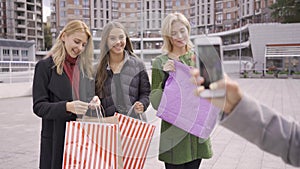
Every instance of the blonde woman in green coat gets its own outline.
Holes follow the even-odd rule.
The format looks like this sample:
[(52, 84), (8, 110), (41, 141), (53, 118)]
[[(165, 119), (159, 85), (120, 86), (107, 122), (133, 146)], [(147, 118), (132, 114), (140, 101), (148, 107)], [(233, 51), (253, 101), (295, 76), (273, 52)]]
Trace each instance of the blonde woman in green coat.
[[(189, 38), (191, 27), (186, 17), (180, 13), (172, 13), (167, 15), (162, 24), (163, 47), (162, 48), (165, 53), (155, 58), (152, 64), (152, 88), (150, 98), (151, 103), (154, 109), (157, 109), (159, 105), (164, 87), (164, 84), (168, 77), (168, 72), (172, 71), (176, 71), (174, 65), (174, 60), (190, 66), (194, 65), (194, 64), (190, 57), (194, 54), (192, 50), (193, 45)], [(163, 120), (162, 119), (161, 128), (160, 144), (159, 153), (159, 160), (164, 162), (166, 169), (198, 169), (203, 158), (207, 159), (212, 157), (212, 153), (211, 144), (209, 139), (204, 142), (197, 137), (182, 130)]]

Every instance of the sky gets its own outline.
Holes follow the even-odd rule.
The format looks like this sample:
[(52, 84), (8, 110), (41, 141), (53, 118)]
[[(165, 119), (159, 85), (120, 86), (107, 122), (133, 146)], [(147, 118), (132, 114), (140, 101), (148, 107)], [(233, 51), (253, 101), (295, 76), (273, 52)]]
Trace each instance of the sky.
[(43, 0), (43, 22), (46, 22), (47, 21), (46, 17), (47, 18), (48, 15), (49, 17), (51, 12), (50, 9), (50, 0)]

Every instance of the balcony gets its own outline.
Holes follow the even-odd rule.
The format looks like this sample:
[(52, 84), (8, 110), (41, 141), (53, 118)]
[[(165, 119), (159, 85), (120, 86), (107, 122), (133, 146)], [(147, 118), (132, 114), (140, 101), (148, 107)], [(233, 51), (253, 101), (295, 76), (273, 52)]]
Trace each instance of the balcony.
[(16, 28), (26, 28), (26, 25), (24, 24), (18, 24), (17, 23)]
[(18, 7), (17, 6), (16, 11), (26, 11), (25, 7)]
[(36, 1), (36, 6), (42, 6), (41, 3), (42, 2)]
[(26, 19), (25, 16), (17, 16), (16, 19), (25, 20)]
[(261, 8), (259, 9), (255, 9), (255, 15), (261, 14), (262, 13), (262, 9)]
[(37, 10), (36, 12), (37, 14), (42, 15), (42, 14), (41, 10)]
[(26, 36), (26, 33), (24, 32), (19, 32), (21, 33), (17, 33), (14, 35), (24, 37)]
[(56, 33), (57, 29), (56, 31), (56, 28), (51, 28), (50, 31), (52, 33)]

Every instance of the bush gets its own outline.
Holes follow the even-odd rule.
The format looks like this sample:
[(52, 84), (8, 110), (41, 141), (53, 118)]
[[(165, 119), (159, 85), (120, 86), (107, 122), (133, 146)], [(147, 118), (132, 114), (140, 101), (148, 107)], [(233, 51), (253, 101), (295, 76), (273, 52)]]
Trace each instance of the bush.
[(286, 71), (281, 71), (277, 74), (288, 74), (288, 72)]

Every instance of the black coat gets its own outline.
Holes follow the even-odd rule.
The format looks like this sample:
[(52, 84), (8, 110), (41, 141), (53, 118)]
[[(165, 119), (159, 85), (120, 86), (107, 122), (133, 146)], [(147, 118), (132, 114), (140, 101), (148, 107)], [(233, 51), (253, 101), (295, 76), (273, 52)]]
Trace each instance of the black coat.
[[(77, 115), (66, 111), (66, 102), (73, 100), (71, 83), (65, 72), (61, 75), (57, 74), (52, 57), (48, 57), (48, 58), (40, 61), (36, 64), (34, 77), (33, 84), (33, 110), (36, 115), (42, 118), (41, 140), (40, 155), (40, 169), (58, 169), (62, 168), (63, 153), (64, 145), (65, 132), (66, 122), (69, 121), (76, 120)], [(80, 84), (79, 89), (80, 100), (84, 101), (89, 102), (91, 98), (94, 94), (94, 81), (83, 77), (81, 73), (80, 78)]]

